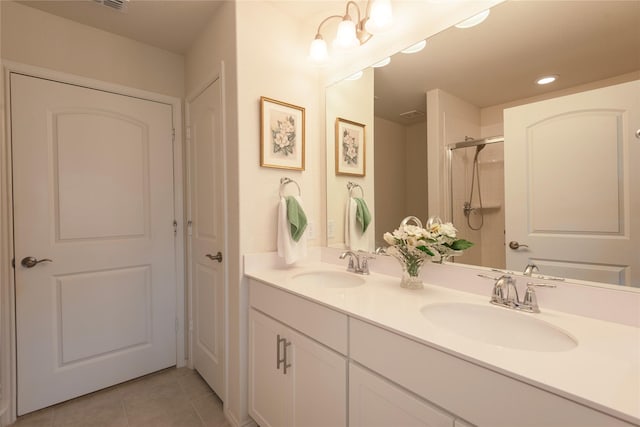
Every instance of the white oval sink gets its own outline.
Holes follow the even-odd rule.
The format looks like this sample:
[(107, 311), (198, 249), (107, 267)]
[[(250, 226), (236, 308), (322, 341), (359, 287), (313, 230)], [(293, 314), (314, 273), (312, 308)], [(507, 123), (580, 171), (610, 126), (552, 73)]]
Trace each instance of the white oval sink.
[(311, 271), (297, 274), (291, 277), (290, 281), (296, 285), (318, 286), (330, 288), (346, 288), (359, 286), (365, 283), (365, 279), (352, 273), (336, 271)]
[(543, 352), (558, 352), (570, 350), (576, 347), (578, 343), (571, 335), (559, 328), (549, 323), (535, 318), (528, 314), (520, 313), (497, 307), (462, 303), (441, 303), (423, 306), (420, 313), (432, 324), (468, 338), (488, 344), (516, 349)]

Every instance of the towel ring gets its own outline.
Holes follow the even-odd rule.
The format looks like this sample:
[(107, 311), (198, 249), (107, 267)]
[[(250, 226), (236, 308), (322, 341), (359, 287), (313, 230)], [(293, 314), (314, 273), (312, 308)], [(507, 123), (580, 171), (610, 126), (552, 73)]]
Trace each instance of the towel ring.
[(280, 188), (279, 193), (280, 197), (283, 197), (284, 193), (284, 187), (288, 184), (292, 183), (295, 184), (298, 190), (298, 196), (301, 196), (301, 190), (299, 184), (295, 181), (287, 177), (282, 177), (280, 180)]
[(349, 196), (352, 197), (353, 197), (353, 190), (357, 188), (359, 188), (361, 193), (361, 196), (364, 200), (364, 191), (362, 187), (358, 184), (350, 181), (347, 183), (347, 187), (349, 191)]

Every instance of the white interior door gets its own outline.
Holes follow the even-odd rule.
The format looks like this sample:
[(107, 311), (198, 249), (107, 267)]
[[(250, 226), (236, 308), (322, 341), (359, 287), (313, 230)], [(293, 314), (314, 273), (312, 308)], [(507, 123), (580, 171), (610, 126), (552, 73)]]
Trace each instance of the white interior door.
[[(18, 414), (22, 414), (176, 364), (176, 274), (174, 244), (172, 109), (170, 105), (17, 74), (11, 74), (11, 112), (13, 172), (17, 343)], [(27, 256), (43, 261), (29, 268), (20, 264)]]
[(507, 269), (521, 271), (528, 262), (537, 263), (542, 273), (595, 281), (640, 286), (640, 258), (637, 253), (640, 241), (640, 141), (635, 134), (640, 127), (640, 80), (530, 104), (505, 110), (505, 152), (506, 240), (528, 245), (515, 250), (507, 248)]
[(189, 217), (191, 222), (190, 233), (190, 263), (192, 298), (192, 346), (194, 367), (202, 376), (219, 397), (224, 400), (224, 258), (214, 259), (222, 256), (224, 245), (223, 148), (221, 86), (219, 78), (209, 86), (189, 104), (189, 131), (188, 135), (190, 180), (189, 187), (190, 202)]

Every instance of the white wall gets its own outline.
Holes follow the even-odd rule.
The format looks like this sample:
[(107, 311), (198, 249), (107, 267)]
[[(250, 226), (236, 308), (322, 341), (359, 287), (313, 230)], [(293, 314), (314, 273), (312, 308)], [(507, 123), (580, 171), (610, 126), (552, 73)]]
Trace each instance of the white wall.
[[(239, 222), (239, 254), (276, 250), (276, 212), (280, 178), (286, 176), (296, 180), (300, 186), (310, 227), (314, 228), (316, 239), (310, 239), (310, 245), (320, 245), (319, 233), (325, 228), (319, 226), (324, 217), (324, 165), (323, 104), (320, 99), (322, 94), (316, 70), (307, 63), (308, 29), (299, 27), (297, 22), (271, 3), (260, 1), (236, 1), (237, 96), (238, 137), (237, 141)], [(304, 171), (292, 171), (260, 167), (260, 126), (259, 101), (261, 95), (306, 108), (306, 167)], [(229, 364), (231, 409), (242, 422), (247, 411), (247, 283), (239, 270), (230, 273), (230, 309)]]
[(4, 59), (95, 79), (153, 92), (179, 97), (183, 97), (183, 57), (179, 55), (43, 12), (11, 1), (3, 0), (0, 4), (3, 9), (2, 18), (2, 58)]

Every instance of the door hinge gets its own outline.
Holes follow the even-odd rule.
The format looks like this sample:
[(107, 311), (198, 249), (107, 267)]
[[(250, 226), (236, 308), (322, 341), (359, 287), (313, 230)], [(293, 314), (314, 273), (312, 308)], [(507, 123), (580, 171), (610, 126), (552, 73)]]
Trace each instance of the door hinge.
[(177, 232), (177, 230), (178, 224), (176, 220), (174, 220), (173, 223), (174, 234), (178, 233)]
[(175, 142), (176, 133), (175, 128), (172, 128), (172, 142)]
[(187, 223), (187, 228), (188, 236), (192, 236), (192, 222), (190, 219)]

